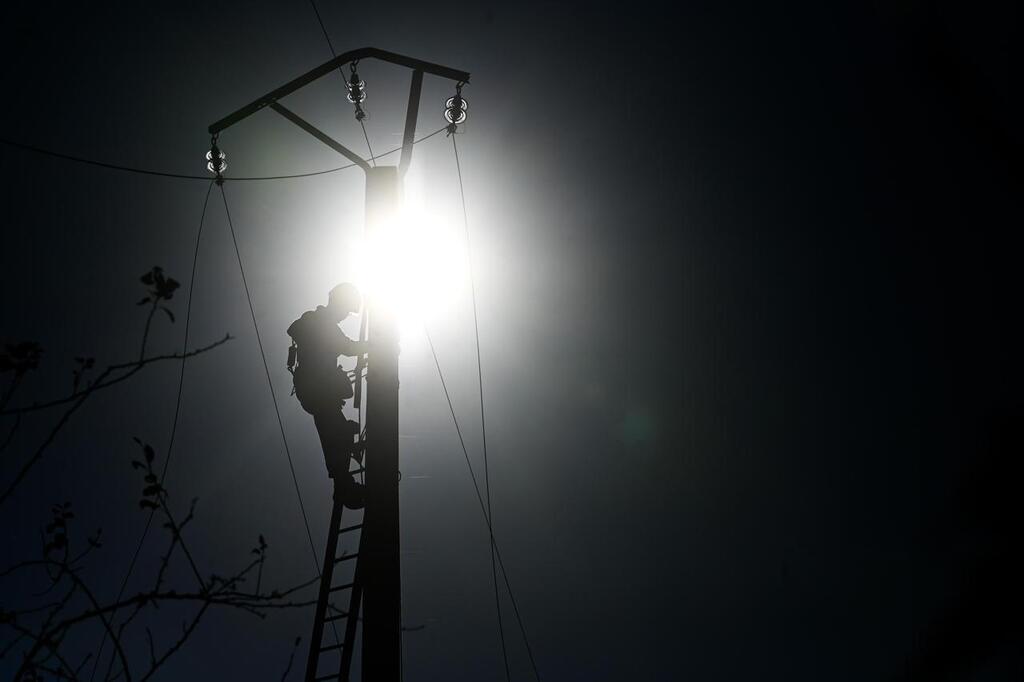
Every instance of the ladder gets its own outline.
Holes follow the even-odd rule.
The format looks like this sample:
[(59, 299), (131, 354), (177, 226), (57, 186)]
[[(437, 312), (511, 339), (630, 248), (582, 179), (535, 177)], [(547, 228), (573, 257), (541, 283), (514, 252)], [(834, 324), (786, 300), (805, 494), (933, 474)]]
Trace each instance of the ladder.
[[(328, 680), (349, 681), (362, 596), (362, 585), (360, 581), (359, 558), (362, 551), (363, 510), (346, 510), (343, 504), (338, 481), (334, 478), (334, 495), (319, 591), (305, 677), (305, 682), (316, 682)], [(347, 609), (338, 608), (332, 600), (343, 602), (347, 596)], [(354, 517), (348, 526), (342, 526), (343, 510), (347, 518)], [(364, 472), (362, 467), (352, 471), (353, 475)], [(330, 633), (325, 643), (325, 629)]]

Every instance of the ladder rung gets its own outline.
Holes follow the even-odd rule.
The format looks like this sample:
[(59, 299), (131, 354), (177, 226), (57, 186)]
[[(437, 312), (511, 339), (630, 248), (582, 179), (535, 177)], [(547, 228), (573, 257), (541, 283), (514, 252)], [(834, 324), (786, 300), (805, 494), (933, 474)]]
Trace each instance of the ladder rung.
[(330, 588), (329, 592), (334, 592), (339, 591), (353, 587), (355, 583), (349, 583), (341, 585)]
[(336, 558), (335, 561), (336, 564), (339, 563), (357, 558), (359, 556), (357, 552), (353, 554), (345, 555), (340, 558)]
[(359, 523), (354, 525), (343, 528), (338, 531), (339, 534), (345, 533), (350, 531), (355, 530), (362, 528), (363, 524)]
[[(344, 613), (324, 618), (324, 622), (331, 622), (346, 618), (348, 617), (348, 613)], [(343, 589), (341, 588), (335, 588), (338, 589)], [(346, 587), (348, 586), (343, 586)]]
[(343, 648), (344, 644), (340, 642), (339, 644), (327, 646), (328, 647), (321, 647), (319, 650), (320, 652), (324, 652)]

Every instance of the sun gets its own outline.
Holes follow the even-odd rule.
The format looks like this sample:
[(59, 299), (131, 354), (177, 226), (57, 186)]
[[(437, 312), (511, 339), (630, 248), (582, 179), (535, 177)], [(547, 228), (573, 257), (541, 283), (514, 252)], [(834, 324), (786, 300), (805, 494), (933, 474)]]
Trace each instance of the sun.
[(399, 209), (394, 220), (378, 225), (357, 245), (354, 271), (356, 284), (372, 307), (385, 310), (395, 318), (402, 340), (408, 340), (421, 333), (424, 322), (446, 314), (459, 298), (466, 281), (468, 269), (464, 244), (459, 238), (458, 226), (443, 220), (411, 202), (407, 202)]

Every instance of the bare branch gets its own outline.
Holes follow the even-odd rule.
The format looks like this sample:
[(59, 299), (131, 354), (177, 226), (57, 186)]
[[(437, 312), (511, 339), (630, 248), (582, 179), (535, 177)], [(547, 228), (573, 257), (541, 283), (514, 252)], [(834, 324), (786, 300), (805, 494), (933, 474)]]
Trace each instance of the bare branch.
[[(213, 349), (235, 338), (227, 333), (222, 339), (185, 353), (175, 353), (152, 356), (139, 360), (109, 365), (104, 371), (100, 379), (93, 382), (88, 388), (74, 392), (66, 397), (42, 403), (35, 403), (31, 405), (7, 409), (0, 411), (0, 416), (38, 411), (72, 402), (95, 391), (111, 386), (125, 380), (147, 365), (168, 360), (180, 360), (195, 356)], [(124, 369), (130, 369), (129, 373), (114, 378), (109, 380), (105, 380), (109, 374)]]
[[(0, 507), (4, 504), (26, 476), (71, 417), (84, 403), (89, 396), (94, 392), (125, 380), (139, 371), (144, 367), (155, 362), (171, 359), (182, 359), (200, 354), (223, 344), (232, 339), (229, 334), (222, 339), (199, 349), (182, 354), (168, 354), (160, 356), (154, 356), (138, 362), (110, 366), (84, 391), (79, 393), (77, 399), (73, 397), (52, 404), (58, 404), (75, 400), (74, 404), (67, 410), (29, 460), (23, 465), (15, 479), (0, 496)], [(125, 368), (131, 368), (120, 376), (107, 380), (108, 375)], [(1, 414), (13, 414), (19, 411), (26, 411), (26, 408), (18, 408)]]

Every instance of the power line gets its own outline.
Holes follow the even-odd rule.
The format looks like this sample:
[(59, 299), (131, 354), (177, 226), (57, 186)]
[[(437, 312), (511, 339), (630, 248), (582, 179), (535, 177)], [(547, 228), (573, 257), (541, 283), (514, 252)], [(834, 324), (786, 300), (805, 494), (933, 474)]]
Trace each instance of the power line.
[(241, 257), (223, 185), (220, 188), (232, 240), (244, 288), (248, 303), (263, 364), (289, 467), (295, 488), (302, 517), (318, 577), (320, 573), (320, 563), (312, 536), (308, 519), (305, 509), (300, 488), (294, 466), (272, 380), (256, 318), (251, 295), (247, 282)]
[[(115, 164), (47, 149), (0, 137), (0, 143), (17, 149), (64, 160), (107, 169), (146, 175), (179, 179), (211, 181), (209, 176), (182, 174)], [(224, 177), (225, 182), (250, 181), (269, 181), (308, 178), (337, 172), (354, 167), (358, 164), (351, 163), (345, 165), (324, 170), (293, 174), (266, 176)], [(403, 147), (398, 147), (371, 157), (371, 160), (380, 159), (400, 151)], [(414, 145), (422, 142), (447, 129), (443, 127), (414, 141)]]
[(314, 0), (309, 0), (319, 24), (333, 57), (337, 56), (336, 52), (327, 30)]
[(490, 555), (496, 611), (504, 665), (507, 682), (511, 680), (502, 616), (494, 548), (493, 517), (489, 479), (489, 464), (482, 379), (482, 365), (474, 274), (471, 257), (469, 225), (464, 186), (455, 133), (451, 137), (456, 161), (464, 223), (474, 328), (478, 377), (479, 398), (485, 481), (487, 513), (490, 536)]
[[(208, 204), (215, 180), (211, 179), (204, 199), (194, 251), (186, 308), (182, 354), (173, 420), (163, 468), (161, 475), (161, 483), (165, 483), (173, 449), (180, 412), (187, 348), (188, 344), (192, 303), (199, 252)], [(151, 527), (155, 510), (151, 510), (115, 599), (115, 603), (120, 601), (135, 566)], [(94, 678), (100, 658), (109, 633), (105, 628), (90, 674), (90, 681)], [(114, 613), (110, 617), (113, 621)]]
[(360, 123), (369, 152), (370, 156), (370, 160), (376, 168), (376, 160), (375, 160), (366, 129), (365, 124), (363, 119), (359, 119), (359, 123)]
[(540, 678), (538, 670), (515, 597), (511, 587), (507, 572), (504, 566), (497, 541), (493, 534), (493, 530), (479, 486), (455, 412), (453, 405), (435, 349), (426, 326), (423, 327), (453, 421), (482, 514), (487, 525), (495, 556), (513, 607), (513, 611), (521, 633), (534, 674), (535, 679), (539, 682)]

